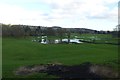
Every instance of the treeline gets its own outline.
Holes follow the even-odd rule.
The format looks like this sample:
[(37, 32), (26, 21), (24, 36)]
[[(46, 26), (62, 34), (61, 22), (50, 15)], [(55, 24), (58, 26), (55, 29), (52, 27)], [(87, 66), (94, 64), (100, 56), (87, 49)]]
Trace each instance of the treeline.
[[(56, 37), (62, 38), (63, 36), (67, 36), (68, 38), (70, 37), (72, 33), (84, 34), (85, 33), (100, 34), (111, 34), (115, 37), (120, 37), (119, 32), (119, 30), (107, 31), (100, 31), (88, 29), (82, 28), (62, 28), (58, 26), (49, 27), (39, 26), (22, 25), (11, 25), (1, 24), (2, 28), (2, 36), (5, 37), (20, 37), (35, 36), (44, 36), (42, 35), (49, 36), (58, 36)], [(117, 27), (118, 29), (118, 26)]]
[(26, 34), (30, 35), (28, 34), (30, 33), (26, 32), (26, 28), (22, 27), (19, 25), (8, 25), (2, 24), (2, 36), (5, 37), (23, 37), (28, 35)]
[(19, 37), (34, 36), (44, 36), (42, 35), (51, 36), (56, 36), (61, 37), (67, 33), (68, 33), (68, 31), (60, 27), (57, 27), (53, 29), (54, 28), (49, 27), (45, 28), (47, 27), (39, 26), (34, 26), (20, 25), (8, 25), (2, 24), (2, 36), (5, 37)]

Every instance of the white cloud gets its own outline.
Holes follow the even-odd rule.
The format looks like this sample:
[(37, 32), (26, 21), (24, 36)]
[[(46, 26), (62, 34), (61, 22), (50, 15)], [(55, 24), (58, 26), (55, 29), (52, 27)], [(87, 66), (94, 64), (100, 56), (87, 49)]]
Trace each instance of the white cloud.
[[(1, 9), (0, 16), (0, 22), (5, 23), (9, 23), (14, 24), (12, 23), (21, 24), (39, 25), (53, 26), (51, 25), (66, 26), (71, 26), (69, 27), (75, 26), (79, 26), (81, 24), (89, 28), (92, 28), (87, 25), (89, 24), (91, 26), (95, 26), (100, 23), (100, 20), (106, 20), (111, 23), (112, 22), (116, 22), (118, 18), (117, 18), (118, 16), (117, 5), (113, 8), (110, 7), (110, 5), (115, 4), (117, 4), (118, 0), (84, 0), (28, 0), (26, 1), (22, 0), (21, 2), (29, 3), (33, 3), (37, 2), (38, 3), (42, 3), (46, 5), (49, 5), (50, 8), (50, 12), (47, 13), (43, 10), (41, 10), (41, 5), (40, 7), (39, 5), (40, 9), (38, 10), (31, 10), (25, 9), (21, 4), (21, 6), (16, 5), (4, 4), (0, 4), (0, 11)], [(97, 24), (94, 23), (91, 24), (91, 21), (97, 20), (96, 23)], [(118, 24), (116, 23), (112, 23), (116, 25)], [(71, 22), (69, 25), (69, 21)], [(100, 25), (103, 26), (105, 25)], [(112, 26), (114, 27), (113, 24)], [(103, 24), (102, 22), (101, 24)], [(98, 23), (97, 22), (98, 20)]]
[(39, 24), (44, 25), (41, 23), (45, 23), (43, 24), (48, 23), (48, 22), (44, 20), (45, 18), (46, 17), (42, 15), (45, 14), (41, 11), (33, 11), (27, 10), (23, 8), (13, 5), (3, 4), (5, 5), (0, 5), (0, 11), (1, 9), (0, 16), (0, 21), (1, 23), (12, 24), (26, 24), (30, 25), (28, 24), (33, 25), (41, 25)]
[(118, 21), (118, 7), (116, 7), (113, 9), (109, 12), (108, 11), (108, 16), (111, 20), (116, 21)]
[[(110, 7), (106, 5), (117, 2), (119, 0), (108, 0), (110, 1), (106, 0), (107, 1), (103, 0), (99, 0), (95, 1), (91, 0), (62, 0), (64, 1), (58, 0), (45, 0), (43, 1), (50, 5), (53, 9), (52, 8), (52, 13), (50, 13), (50, 16), (55, 18), (58, 19), (58, 18), (62, 18), (64, 19), (65, 16), (63, 17), (64, 16), (62, 15), (66, 15), (67, 18), (68, 18), (67, 14), (68, 16), (69, 14), (69, 18), (75, 18), (77, 17), (78, 19), (78, 15), (81, 19), (81, 16), (85, 18), (85, 15), (87, 19), (87, 16), (92, 17), (96, 18), (95, 17), (99, 19), (107, 17), (106, 15), (110, 14), (108, 13), (114, 10), (110, 10), (109, 8)], [(112, 17), (117, 16), (117, 14), (115, 15)], [(111, 19), (112, 19), (112, 18), (110, 15)]]

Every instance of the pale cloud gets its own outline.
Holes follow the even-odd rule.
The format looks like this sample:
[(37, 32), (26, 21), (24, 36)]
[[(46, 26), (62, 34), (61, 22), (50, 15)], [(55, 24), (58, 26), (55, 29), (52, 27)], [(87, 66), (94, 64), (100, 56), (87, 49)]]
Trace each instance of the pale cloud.
[(0, 11), (1, 9), (0, 16), (0, 21), (1, 23), (12, 24), (26, 24), (30, 25), (28, 24), (33, 25), (41, 25), (39, 24), (43, 25), (43, 22), (45, 24), (46, 23), (50, 23), (46, 21), (45, 20), (46, 16), (43, 16), (44, 13), (41, 11), (33, 11), (27, 10), (23, 8), (13, 5), (3, 4), (5, 5), (0, 5)]
[(108, 11), (108, 16), (111, 20), (116, 21), (118, 21), (118, 7), (116, 7), (113, 9), (109, 12)]
[[(107, 24), (101, 25), (104, 22), (100, 23), (100, 20), (104, 20), (109, 22), (112, 23), (113, 21), (112, 27), (111, 25), (110, 30), (111, 30), (113, 25), (114, 28), (115, 25), (117, 25), (118, 15), (118, 8), (117, 6), (118, 0), (83, 0), (19, 0), (18, 2), (22, 2), (27, 4), (32, 3), (41, 3), (50, 7), (50, 12), (47, 12), (47, 13), (43, 10), (41, 10), (41, 6), (37, 6), (40, 7), (38, 10), (28, 9), (24, 8), (21, 4), (21, 6), (16, 5), (12, 5), (5, 3), (7, 4), (0, 4), (0, 11), (1, 9), (0, 16), (0, 22), (4, 23), (17, 24), (39, 25), (50, 26), (56, 25), (65, 27), (67, 26), (71, 27), (75, 26), (80, 27), (82, 27), (78, 25), (82, 25), (85, 27), (96, 29), (95, 28), (95, 26), (99, 25), (103, 26)], [(111, 7), (112, 4), (115, 4), (116, 6), (112, 8)], [(95, 21), (96, 19), (96, 23), (92, 23)], [(90, 25), (91, 27), (89, 27)], [(93, 25), (94, 27), (92, 27)], [(16, 0), (15, 1), (17, 2)]]
[[(100, 19), (104, 19), (110, 17), (109, 20), (110, 18), (112, 19), (116, 16), (117, 18), (117, 14), (115, 13), (118, 13), (113, 10), (110, 10), (108, 6), (106, 5), (111, 4), (116, 2), (119, 0), (99, 0), (95, 1), (91, 0), (62, 0), (64, 1), (58, 0), (45, 0), (42, 2), (45, 2), (50, 5), (52, 9), (52, 13), (50, 13), (51, 19), (53, 16), (54, 20), (55, 18), (57, 19), (64, 18), (62, 19), (66, 18), (70, 18), (70, 19), (74, 18), (78, 18), (78, 17), (82, 19), (84, 18), (85, 19), (87, 19), (87, 17), (92, 17)], [(111, 16), (107, 16), (110, 15), (114, 15), (113, 17)], [(80, 17), (82, 16), (82, 18)]]

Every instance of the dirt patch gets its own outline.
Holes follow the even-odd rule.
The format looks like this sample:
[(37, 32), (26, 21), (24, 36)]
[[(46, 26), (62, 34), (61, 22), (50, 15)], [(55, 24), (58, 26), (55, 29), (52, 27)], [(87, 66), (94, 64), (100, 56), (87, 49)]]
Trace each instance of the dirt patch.
[(78, 78), (97, 78), (97, 80), (103, 78), (116, 78), (118, 77), (118, 73), (114, 71), (110, 68), (103, 66), (98, 65), (94, 65), (88, 62), (89, 63), (84, 63), (79, 65), (71, 66), (67, 66), (60, 64), (51, 63), (44, 65), (40, 64), (42, 65), (27, 66), (25, 66), (18, 68), (15, 72), (14, 70), (15, 75), (29, 75), (35, 73), (47, 73), (49, 75), (53, 75), (58, 76), (62, 78), (71, 78), (69, 79)]
[(92, 73), (96, 73), (94, 74), (99, 75), (103, 77), (110, 78), (117, 78), (118, 77), (118, 73), (111, 69), (111, 68), (99, 65), (92, 65), (90, 68), (90, 72)]
[(29, 75), (35, 73), (44, 72), (48, 71), (47, 70), (48, 65), (35, 65), (33, 66), (25, 66), (18, 68), (15, 72), (16, 75)]

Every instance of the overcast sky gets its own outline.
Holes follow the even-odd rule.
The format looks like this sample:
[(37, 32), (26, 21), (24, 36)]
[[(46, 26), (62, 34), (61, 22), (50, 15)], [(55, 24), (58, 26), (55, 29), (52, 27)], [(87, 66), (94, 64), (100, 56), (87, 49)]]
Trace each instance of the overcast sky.
[(49, 26), (49, 27), (53, 26), (57, 26), (73, 28), (86, 28), (98, 30), (113, 30), (113, 29), (118, 23), (118, 1), (120, 0), (0, 0), (0, 23), (11, 24), (19, 24), (32, 25)]

